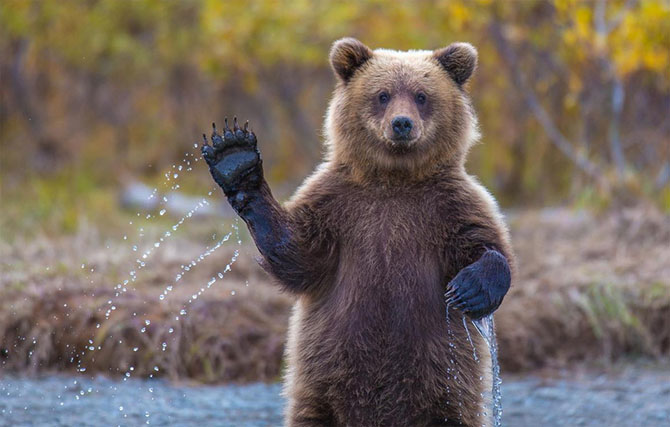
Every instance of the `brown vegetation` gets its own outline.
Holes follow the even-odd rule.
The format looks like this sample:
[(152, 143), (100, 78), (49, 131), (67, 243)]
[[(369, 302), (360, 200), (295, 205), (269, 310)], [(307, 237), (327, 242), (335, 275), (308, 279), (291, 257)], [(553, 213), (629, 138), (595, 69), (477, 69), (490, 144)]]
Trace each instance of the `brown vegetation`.
[(496, 316), (502, 363), (505, 369), (514, 371), (542, 367), (559, 367), (573, 361), (598, 360), (609, 362), (627, 356), (661, 357), (670, 355), (670, 229), (670, 218), (652, 209), (630, 208), (598, 215), (583, 211), (547, 210), (511, 216), (513, 239), (519, 259), (519, 279)]
[[(122, 266), (134, 266), (137, 255), (128, 245), (118, 241), (103, 250), (104, 239), (94, 230), (82, 228), (77, 235), (52, 242), (45, 239), (2, 246), (2, 307), (0, 311), (0, 340), (2, 367), (6, 370), (34, 373), (46, 370), (78, 370), (88, 373), (100, 372), (118, 376), (128, 373), (132, 376), (167, 376), (172, 379), (191, 379), (201, 382), (233, 382), (253, 380), (274, 381), (280, 371), (290, 300), (276, 292), (250, 254), (243, 253), (227, 273), (223, 267), (234, 257), (235, 243), (224, 246), (175, 283), (175, 273), (204, 252), (204, 246), (186, 238), (168, 240), (143, 271), (137, 270), (137, 281), (128, 283), (126, 292), (119, 292), (114, 285), (130, 277)], [(206, 290), (207, 281), (221, 271), (225, 276)], [(159, 297), (171, 283), (175, 287), (162, 301)], [(192, 297), (202, 288), (206, 289), (196, 300)], [(109, 319), (104, 316), (112, 308)]]
[[(71, 370), (84, 368), (86, 374), (99, 373), (145, 377), (150, 375), (207, 382), (273, 381), (280, 375), (287, 322), (291, 303), (289, 296), (280, 294), (252, 259), (255, 252), (245, 244), (232, 270), (189, 305), (188, 300), (232, 258), (236, 243), (225, 246), (194, 268), (162, 302), (158, 298), (181, 265), (195, 258), (203, 251), (202, 244), (184, 237), (166, 242), (128, 290), (116, 298), (114, 284), (126, 275), (120, 266), (133, 264), (136, 253), (121, 242), (108, 243), (95, 229), (81, 229), (77, 235), (51, 242), (38, 239), (1, 245), (0, 359), (4, 371), (39, 372), (47, 370)], [(560, 367), (576, 361), (595, 360), (609, 362), (631, 356), (666, 357), (670, 355), (670, 218), (652, 209), (633, 208), (599, 215), (562, 209), (515, 213), (509, 215), (519, 263), (519, 278), (496, 316), (502, 366), (507, 372), (546, 367)], [(104, 319), (110, 298), (116, 307), (108, 321)]]

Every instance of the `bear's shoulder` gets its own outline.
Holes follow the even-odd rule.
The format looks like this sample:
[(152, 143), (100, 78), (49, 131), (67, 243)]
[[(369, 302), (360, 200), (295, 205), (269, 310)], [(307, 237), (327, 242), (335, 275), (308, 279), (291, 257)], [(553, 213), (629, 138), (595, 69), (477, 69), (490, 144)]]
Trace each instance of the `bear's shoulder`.
[(340, 201), (347, 193), (347, 189), (346, 180), (342, 177), (340, 172), (328, 162), (324, 162), (318, 166), (315, 170), (298, 188), (290, 199), (285, 203), (285, 207), (289, 210), (303, 209), (316, 210), (323, 210)]

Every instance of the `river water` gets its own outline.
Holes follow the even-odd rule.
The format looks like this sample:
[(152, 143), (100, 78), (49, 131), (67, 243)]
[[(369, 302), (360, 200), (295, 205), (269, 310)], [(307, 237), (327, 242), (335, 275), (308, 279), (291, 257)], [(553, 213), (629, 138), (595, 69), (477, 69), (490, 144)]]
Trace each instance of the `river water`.
[[(0, 425), (25, 426), (136, 426), (140, 425), (217, 426), (281, 426), (284, 403), (279, 384), (265, 384), (213, 386), (199, 386), (177, 385), (161, 380), (139, 380), (115, 381), (104, 378), (87, 379), (83, 377), (51, 376), (33, 379), (5, 376), (0, 379)], [(504, 410), (503, 426), (670, 426), (670, 369), (641, 369), (635, 368), (616, 375), (581, 374), (577, 377), (543, 378), (535, 376), (519, 377), (503, 377), (502, 394)]]

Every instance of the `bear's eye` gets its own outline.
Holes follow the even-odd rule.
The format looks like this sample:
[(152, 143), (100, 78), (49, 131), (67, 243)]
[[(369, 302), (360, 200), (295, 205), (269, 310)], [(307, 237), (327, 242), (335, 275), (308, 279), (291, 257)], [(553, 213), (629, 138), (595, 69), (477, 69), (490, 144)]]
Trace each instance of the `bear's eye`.
[(389, 102), (390, 98), (390, 95), (386, 92), (382, 92), (379, 96), (379, 101), (381, 104), (385, 104)]
[(420, 105), (421, 105), (425, 104), (426, 100), (427, 99), (425, 94), (423, 93), (418, 93), (416, 96), (416, 103)]

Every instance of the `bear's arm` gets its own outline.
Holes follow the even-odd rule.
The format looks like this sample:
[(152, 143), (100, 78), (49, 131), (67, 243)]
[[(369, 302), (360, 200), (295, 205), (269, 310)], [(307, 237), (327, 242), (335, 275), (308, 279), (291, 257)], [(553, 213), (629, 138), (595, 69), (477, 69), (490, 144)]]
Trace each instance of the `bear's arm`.
[(490, 314), (498, 308), (510, 287), (514, 268), (514, 259), (506, 228), (496, 211), (474, 209), (469, 215), (462, 218), (463, 222), (455, 231), (446, 251), (448, 269), (447, 302), (477, 319)]
[(247, 123), (241, 128), (235, 117), (232, 130), (226, 119), (223, 134), (217, 132), (216, 125), (212, 123), (211, 146), (205, 135), (201, 150), (213, 179), (222, 189), (232, 207), (246, 223), (262, 257), (262, 264), (286, 289), (295, 293), (307, 292), (318, 287), (333, 270), (336, 260), (333, 247), (333, 239), (329, 239), (319, 220), (314, 221), (315, 212), (308, 207), (318, 205), (319, 198), (307, 197), (302, 199), (304, 203), (293, 203), (294, 207), (302, 205), (302, 208), (284, 209), (274, 198), (264, 176), (261, 157), (258, 149), (256, 136), (249, 128)]
[(320, 288), (334, 270), (336, 262), (336, 247), (333, 239), (317, 216), (317, 211), (307, 203), (292, 205), (288, 210), (281, 206), (272, 195), (268, 184), (263, 180), (258, 191), (247, 192), (245, 203), (236, 210), (246, 223), (262, 256), (261, 264), (266, 271), (276, 278), (287, 291), (294, 293), (312, 292)]

